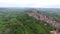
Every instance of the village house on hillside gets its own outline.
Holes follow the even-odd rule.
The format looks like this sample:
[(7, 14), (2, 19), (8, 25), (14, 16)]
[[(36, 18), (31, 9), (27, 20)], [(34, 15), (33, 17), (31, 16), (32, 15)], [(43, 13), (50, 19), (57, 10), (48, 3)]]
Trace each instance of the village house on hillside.
[[(60, 29), (60, 23), (56, 21), (51, 17), (49, 16), (50, 17), (46, 17), (46, 15), (45, 15), (41, 13), (41, 14), (36, 11), (38, 10), (33, 10), (35, 9), (31, 10), (28, 12), (28, 15), (33, 17), (38, 20), (40, 20), (46, 22), (54, 27), (58, 29)], [(31, 12), (30, 13), (30, 11), (31, 11)]]

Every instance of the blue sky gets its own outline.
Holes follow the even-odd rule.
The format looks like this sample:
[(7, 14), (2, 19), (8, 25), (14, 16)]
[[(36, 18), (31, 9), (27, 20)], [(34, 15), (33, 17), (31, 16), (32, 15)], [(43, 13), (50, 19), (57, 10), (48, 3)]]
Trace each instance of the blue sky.
[(0, 0), (0, 7), (28, 7), (41, 8), (60, 8), (60, 0)]

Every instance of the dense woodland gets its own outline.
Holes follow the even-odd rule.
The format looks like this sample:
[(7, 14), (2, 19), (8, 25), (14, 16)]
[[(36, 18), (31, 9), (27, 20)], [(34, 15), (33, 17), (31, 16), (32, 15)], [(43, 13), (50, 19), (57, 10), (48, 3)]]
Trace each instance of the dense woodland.
[[(15, 10), (14, 8), (0, 8), (0, 34), (50, 34), (50, 32), (51, 30), (54, 30), (54, 27), (51, 26), (51, 25), (48, 24), (46, 22), (39, 21), (33, 18), (34, 18), (27, 15), (27, 13), (26, 12), (28, 11), (26, 10), (27, 8), (24, 9), (21, 9), (21, 8), (16, 8)], [(50, 11), (48, 11), (49, 9), (45, 11), (45, 10), (43, 11), (43, 10), (39, 10), (37, 9), (39, 12), (44, 13), (45, 15), (47, 15), (47, 16), (52, 16), (55, 20), (60, 21), (60, 18), (59, 17), (60, 17), (60, 14), (59, 11), (57, 12), (56, 11), (54, 12), (54, 11), (52, 12), (52, 9), (51, 12)], [(47, 24), (47, 25), (44, 25), (44, 24)], [(52, 12), (52, 13), (51, 12)], [(59, 13), (59, 14), (58, 14)]]

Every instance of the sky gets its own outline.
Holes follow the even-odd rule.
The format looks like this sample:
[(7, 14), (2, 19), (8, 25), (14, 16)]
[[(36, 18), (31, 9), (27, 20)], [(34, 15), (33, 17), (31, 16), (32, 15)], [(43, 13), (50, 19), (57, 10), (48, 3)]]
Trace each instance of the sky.
[(24, 7), (22, 8), (26, 7), (30, 7), (31, 9), (31, 7), (34, 8), (60, 8), (60, 0), (0, 0), (0, 7)]

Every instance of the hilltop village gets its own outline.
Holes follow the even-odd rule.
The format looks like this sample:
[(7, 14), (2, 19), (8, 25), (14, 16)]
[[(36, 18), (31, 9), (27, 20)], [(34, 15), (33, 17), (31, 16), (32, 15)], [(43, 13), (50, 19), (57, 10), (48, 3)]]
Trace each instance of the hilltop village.
[(33, 17), (34, 18), (38, 20), (40, 20), (47, 23), (51, 25), (57, 29), (60, 29), (60, 22), (55, 21), (52, 17), (48, 16), (50, 17), (48, 17), (45, 15), (41, 13), (38, 13), (37, 10), (33, 9), (29, 11), (28, 14), (28, 15)]

